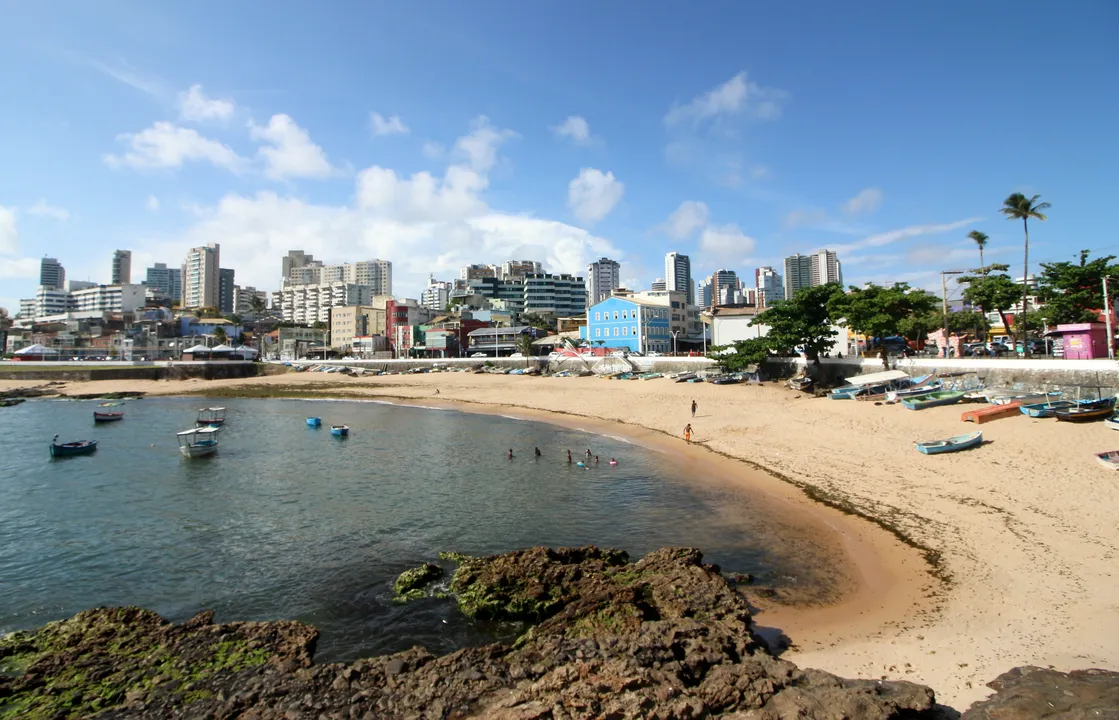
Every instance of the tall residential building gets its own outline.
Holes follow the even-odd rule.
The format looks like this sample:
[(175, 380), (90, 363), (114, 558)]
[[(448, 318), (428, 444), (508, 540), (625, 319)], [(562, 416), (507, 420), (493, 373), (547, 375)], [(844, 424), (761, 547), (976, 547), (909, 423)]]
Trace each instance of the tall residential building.
[(258, 290), (255, 287), (249, 286), (242, 287), (234, 284), (233, 291), (233, 313), (243, 316), (258, 316), (259, 314), (254, 308), (253, 298), (257, 298), (263, 303), (263, 307), (267, 309), (268, 294), (266, 291)]
[(214, 243), (190, 249), (181, 270), (182, 296), (182, 306), (187, 309), (219, 306), (220, 281), (219, 276), (220, 244)]
[(657, 278), (652, 282), (651, 286), (651, 290), (656, 291), (665, 291), (667, 288), (667, 284), (665, 278)]
[(524, 278), (529, 274), (542, 274), (542, 265), (540, 262), (525, 260), (509, 260), (502, 264), (500, 277), (505, 280)]
[[(282, 260), (281, 286), (285, 286), (290, 281), (296, 279), (293, 275), (297, 270), (308, 267), (317, 268), (322, 266), (322, 262), (315, 260), (312, 255), (306, 253), (300, 250), (291, 250)], [(313, 280), (318, 283), (318, 278), (316, 275)]]
[(696, 295), (697, 305), (702, 308), (708, 308), (712, 306), (714, 298), (714, 291), (713, 276), (708, 276), (697, 285), (697, 290)]
[(534, 273), (524, 276), (524, 312), (555, 317), (570, 317), (583, 314), (587, 307), (587, 294), (586, 285), (582, 277), (565, 274)]
[(813, 277), (813, 285), (821, 285), (833, 282), (842, 285), (842, 274), (841, 265), (835, 252), (828, 250), (817, 250), (811, 257), (811, 269)]
[(343, 264), (343, 275), (340, 279), (342, 282), (371, 287), (374, 295), (392, 295), (392, 265), (391, 261), (376, 259)]
[(665, 261), (665, 278), (667, 290), (687, 293), (687, 304), (695, 304), (694, 289), (692, 285), (690, 257), (674, 251), (666, 254)]
[(784, 299), (790, 299), (801, 289), (813, 285), (813, 257), (797, 254), (784, 258)]
[(756, 303), (759, 308), (769, 307), (775, 300), (784, 299), (785, 293), (782, 276), (769, 266), (762, 266), (755, 271)]
[(719, 305), (736, 304), (734, 294), (739, 288), (739, 283), (737, 275), (735, 271), (726, 269), (718, 269), (712, 276), (712, 281), (714, 288), (714, 296), (715, 300)]
[(355, 338), (372, 336), (377, 335), (384, 336), (386, 332), (386, 309), (367, 306), (337, 306), (330, 308), (330, 346), (336, 348), (352, 348)]
[(453, 288), (454, 283), (446, 281), (438, 281), (432, 276), (427, 287), (421, 294), (421, 304), (425, 307), (441, 313), (445, 310), (450, 300), (450, 294)]
[(603, 257), (587, 266), (587, 279), (586, 277), (588, 305), (596, 304), (610, 297), (614, 289), (620, 286), (619, 274), (621, 265), (616, 261)]
[(300, 324), (309, 325), (319, 321), (327, 323), (330, 319), (330, 309), (334, 307), (362, 305), (366, 306), (371, 304), (373, 297), (372, 289), (367, 286), (337, 282), (317, 285), (290, 285), (273, 294), (273, 310), (280, 312), (284, 321)]
[(219, 268), (219, 275), (218, 308), (224, 314), (230, 314), (234, 312), (235, 269)]
[(501, 268), (495, 265), (479, 264), (472, 264), (462, 268), (460, 272), (460, 279), (468, 283), (472, 280), (486, 278), (493, 278), (500, 277)]
[(58, 259), (45, 257), (41, 261), (39, 285), (49, 289), (58, 289), (62, 288), (65, 282), (65, 271)]
[(131, 259), (132, 255), (131, 251), (125, 250), (116, 250), (113, 255), (112, 259), (111, 274), (111, 285), (127, 284), (131, 284)]
[(146, 268), (145, 284), (176, 300), (182, 300), (182, 273), (181, 268), (169, 268), (163, 263), (155, 263), (153, 267)]

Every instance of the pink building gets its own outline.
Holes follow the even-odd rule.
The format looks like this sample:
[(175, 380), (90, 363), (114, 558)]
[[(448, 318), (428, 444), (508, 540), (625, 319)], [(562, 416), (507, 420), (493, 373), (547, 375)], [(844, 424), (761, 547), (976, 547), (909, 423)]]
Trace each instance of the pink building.
[(1057, 329), (1049, 332), (1048, 336), (1061, 338), (1063, 342), (1063, 358), (1068, 359), (1083, 359), (1108, 358), (1108, 352), (1105, 325), (1101, 323), (1083, 323), (1079, 324), (1059, 324)]

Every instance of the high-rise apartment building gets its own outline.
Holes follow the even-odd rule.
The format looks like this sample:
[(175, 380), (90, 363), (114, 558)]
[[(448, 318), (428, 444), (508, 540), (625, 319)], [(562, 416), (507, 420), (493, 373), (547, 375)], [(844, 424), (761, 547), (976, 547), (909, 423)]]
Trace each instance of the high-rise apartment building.
[(234, 312), (235, 302), (235, 270), (228, 268), (219, 268), (219, 275), (218, 307), (221, 313), (230, 314)]
[(756, 303), (759, 308), (769, 307), (775, 300), (784, 299), (785, 293), (782, 276), (769, 266), (764, 266), (755, 270)]
[(692, 284), (690, 260), (689, 256), (674, 251), (666, 254), (665, 261), (665, 273), (666, 290), (686, 293), (688, 304), (694, 304), (695, 300), (694, 288)]
[(534, 273), (524, 276), (524, 312), (555, 317), (571, 317), (585, 313), (587, 306), (587, 291), (583, 277), (566, 274)]
[(651, 291), (665, 291), (667, 288), (667, 284), (665, 278), (657, 278), (652, 282), (651, 287)]
[(455, 284), (448, 281), (438, 281), (431, 277), (428, 285), (421, 295), (421, 305), (440, 313), (445, 310), (450, 300), (450, 294)]
[(811, 269), (813, 276), (813, 285), (821, 285), (834, 282), (842, 285), (842, 274), (841, 265), (835, 252), (828, 250), (817, 250), (811, 257)]
[(391, 261), (376, 259), (372, 260), (343, 264), (343, 274), (340, 280), (346, 283), (360, 285), (372, 288), (374, 295), (392, 295), (392, 265)]
[(190, 249), (181, 270), (182, 298), (182, 306), (187, 309), (219, 306), (220, 279), (219, 274), (220, 244), (214, 243)]
[(258, 290), (255, 287), (249, 286), (242, 287), (234, 284), (233, 293), (233, 312), (244, 317), (248, 316), (252, 317), (256, 317), (260, 315), (254, 308), (254, 298), (260, 299), (260, 307), (267, 308), (268, 295), (266, 291)]
[[(322, 267), (322, 262), (315, 260), (312, 255), (300, 250), (291, 250), (282, 260), (281, 286), (285, 286), (297, 277), (301, 279), (303, 283), (309, 282), (306, 272), (298, 275), (296, 271), (306, 268), (318, 268)], [(318, 282), (318, 274), (313, 277), (313, 282)]]
[(460, 279), (468, 283), (472, 280), (487, 278), (495, 278), (501, 276), (501, 268), (495, 265), (479, 264), (472, 264), (462, 268), (460, 272)]
[(374, 295), (392, 295), (392, 265), (390, 261), (377, 259), (348, 263), (325, 265), (302, 251), (289, 251), (287, 256), (282, 259), (283, 282), (281, 286), (295, 285), (343, 283), (361, 285), (372, 289)]
[(712, 281), (715, 300), (719, 305), (738, 304), (735, 300), (735, 293), (740, 287), (738, 278), (735, 271), (726, 269), (718, 269), (712, 276)]
[(502, 264), (500, 277), (505, 280), (516, 279), (522, 279), (531, 274), (542, 274), (542, 265), (540, 262), (525, 260), (509, 260)]
[(801, 289), (813, 285), (813, 257), (797, 254), (784, 258), (784, 299), (790, 299)]
[(586, 278), (588, 305), (594, 305), (610, 297), (614, 289), (620, 286), (619, 276), (620, 272), (620, 264), (616, 261), (603, 257), (588, 265)]
[(169, 268), (163, 263), (155, 263), (154, 266), (146, 269), (145, 284), (150, 287), (176, 300), (182, 300), (182, 273), (181, 268)]
[(700, 308), (708, 308), (712, 306), (714, 298), (714, 291), (713, 276), (707, 276), (704, 280), (697, 284), (696, 303)]
[(372, 304), (373, 295), (370, 287), (337, 282), (328, 284), (312, 285), (289, 285), (273, 295), (273, 310), (280, 312), (284, 321), (308, 325), (318, 322), (330, 322), (330, 308), (336, 307), (360, 305), (365, 306)]
[(131, 251), (125, 250), (117, 250), (113, 253), (111, 269), (111, 285), (131, 284), (131, 259), (132, 255)]
[(45, 257), (41, 261), (39, 285), (49, 289), (61, 289), (65, 282), (65, 271), (58, 259)]

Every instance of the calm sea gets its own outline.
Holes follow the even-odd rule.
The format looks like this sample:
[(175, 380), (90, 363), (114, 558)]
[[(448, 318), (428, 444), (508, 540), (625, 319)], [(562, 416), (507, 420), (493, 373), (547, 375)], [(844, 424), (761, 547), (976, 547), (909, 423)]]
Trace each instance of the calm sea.
[[(774, 581), (805, 570), (794, 567), (748, 499), (732, 493), (696, 489), (658, 454), (616, 439), (540, 423), (442, 410), (371, 403), (289, 400), (228, 400), (218, 456), (190, 461), (179, 455), (174, 432), (192, 427), (202, 399), (145, 399), (126, 403), (124, 422), (93, 426), (95, 402), (35, 401), (0, 411), (0, 632), (31, 627), (98, 605), (141, 605), (178, 621), (206, 608), (216, 609), (218, 621), (296, 619), (320, 628), (319, 661), (345, 660), (422, 645), (438, 653), (502, 635), (499, 628), (473, 625), (460, 617), (449, 600), (428, 599), (402, 607), (391, 603), (391, 582), (399, 572), (449, 549), (479, 555), (535, 545), (596, 544), (623, 548), (636, 556), (665, 545), (695, 545), (712, 561)], [(51, 460), (47, 446), (56, 432), (65, 440), (98, 439), (101, 445), (94, 456)], [(351, 436), (343, 440), (305, 426), (308, 414), (351, 426)], [(578, 456), (589, 447), (601, 461), (586, 471), (565, 463), (568, 447)]]

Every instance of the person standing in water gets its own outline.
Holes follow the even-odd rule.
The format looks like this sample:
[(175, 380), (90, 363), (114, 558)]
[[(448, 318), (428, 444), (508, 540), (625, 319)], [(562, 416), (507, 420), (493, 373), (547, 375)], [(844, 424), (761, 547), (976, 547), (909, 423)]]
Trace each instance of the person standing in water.
[(685, 426), (684, 432), (684, 438), (687, 443), (691, 444), (692, 432), (692, 427), (690, 423)]
[(567, 450), (567, 463), (570, 464), (574, 461), (573, 460), (572, 455), (570, 450)]
[(691, 404), (691, 417), (694, 419), (696, 412), (697, 408), (697, 404), (696, 400), (693, 399), (692, 403)]
[(588, 448), (585, 453), (586, 457), (590, 458), (592, 455), (591, 450)]
[(534, 447), (534, 454), (537, 459), (539, 459), (540, 458), (542, 454), (538, 447)]
[(508, 451), (508, 459), (512, 460), (514, 457), (513, 451), (514, 450), (510, 449)]

